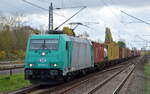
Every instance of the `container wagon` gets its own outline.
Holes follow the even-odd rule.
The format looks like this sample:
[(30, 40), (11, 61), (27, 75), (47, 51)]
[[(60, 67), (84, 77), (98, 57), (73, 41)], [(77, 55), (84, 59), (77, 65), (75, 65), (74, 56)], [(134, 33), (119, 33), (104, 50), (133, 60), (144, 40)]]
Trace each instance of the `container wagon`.
[(93, 49), (94, 55), (94, 65), (96, 69), (99, 69), (104, 67), (105, 66), (104, 62), (105, 64), (104, 60), (105, 62), (107, 51), (104, 51), (104, 44), (99, 43), (95, 42), (92, 42)]
[[(115, 43), (114, 42), (107, 44), (107, 46), (106, 47), (108, 51), (108, 61), (112, 61), (110, 62), (109, 63), (113, 63), (111, 64), (116, 63), (117, 63), (119, 59), (119, 46)], [(109, 65), (110, 64), (108, 64), (108, 65)]]

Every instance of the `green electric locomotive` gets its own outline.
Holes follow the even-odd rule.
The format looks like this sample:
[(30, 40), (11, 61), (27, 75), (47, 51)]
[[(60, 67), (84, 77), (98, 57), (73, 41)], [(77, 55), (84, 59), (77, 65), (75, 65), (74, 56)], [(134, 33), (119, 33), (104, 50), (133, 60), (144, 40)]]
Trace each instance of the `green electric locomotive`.
[(69, 79), (73, 76), (81, 72), (84, 73), (86, 70), (93, 69), (94, 65), (93, 56), (93, 50), (92, 46), (91, 41), (84, 39), (76, 37), (69, 36), (65, 34), (50, 34), (48, 35), (32, 35), (29, 39), (28, 41), (26, 54), (25, 61), (25, 77), (26, 79), (32, 81), (30, 82), (41, 81), (45, 81), (47, 82), (53, 80), (58, 80), (64, 78), (62, 79), (67, 80)]

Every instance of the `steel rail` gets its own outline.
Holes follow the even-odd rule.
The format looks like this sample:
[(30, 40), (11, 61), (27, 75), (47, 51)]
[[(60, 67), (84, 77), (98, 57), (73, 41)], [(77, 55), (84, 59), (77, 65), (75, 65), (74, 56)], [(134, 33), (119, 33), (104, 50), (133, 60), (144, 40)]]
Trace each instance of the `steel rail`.
[(37, 85), (28, 86), (28, 87), (17, 90), (9, 93), (7, 94), (28, 94), (28, 93), (33, 91), (37, 89), (40, 85), (41, 84), (37, 84)]
[[(106, 79), (102, 82), (96, 86), (95, 87), (95, 88), (91, 90), (86, 94), (93, 94), (94, 93), (100, 88), (106, 84), (111, 80), (121, 73), (127, 68), (125, 66), (122, 70), (116, 73), (110, 77)], [(129, 65), (134, 65), (132, 64), (131, 64)]]
[[(82, 81), (75, 84), (68, 88), (64, 90), (57, 94), (65, 94), (65, 93), (70, 91), (75, 88), (83, 84), (84, 83), (88, 82), (88, 81), (97, 76), (98, 75), (96, 75), (91, 78), (90, 79), (88, 78)], [(122, 65), (121, 65), (117, 67), (104, 70), (96, 74), (101, 74), (102, 74), (106, 72), (110, 71), (121, 68), (124, 66)], [(123, 70), (123, 69), (122, 68), (122, 70)]]
[(133, 68), (122, 81), (117, 87), (112, 94), (118, 94), (121, 89), (124, 85), (130, 76), (133, 72), (134, 68), (135, 70), (135, 64)]

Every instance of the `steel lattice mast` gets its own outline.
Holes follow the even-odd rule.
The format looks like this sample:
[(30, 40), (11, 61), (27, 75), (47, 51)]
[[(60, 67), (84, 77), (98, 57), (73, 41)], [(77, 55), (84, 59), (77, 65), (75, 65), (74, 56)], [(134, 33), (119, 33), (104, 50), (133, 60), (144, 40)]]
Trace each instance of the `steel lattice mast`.
[(53, 31), (53, 7), (52, 2), (49, 7), (49, 32)]

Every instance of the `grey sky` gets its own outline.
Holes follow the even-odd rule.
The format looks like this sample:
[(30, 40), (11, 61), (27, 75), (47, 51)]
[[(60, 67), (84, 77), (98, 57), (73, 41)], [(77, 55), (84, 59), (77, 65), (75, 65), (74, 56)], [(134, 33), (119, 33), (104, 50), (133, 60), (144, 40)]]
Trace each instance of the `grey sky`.
[[(79, 6), (96, 7), (101, 7), (105, 5), (103, 4), (107, 4), (116, 5), (120, 7), (125, 7), (129, 8), (127, 7), (136, 8), (145, 7), (150, 5), (150, 0), (26, 0), (31, 2), (37, 4), (45, 8), (49, 8), (48, 7), (51, 1), (52, 3), (53, 1), (54, 7), (74, 7)], [(21, 0), (1, 0), (0, 7), (0, 11), (4, 12), (5, 13), (14, 13), (18, 12), (27, 13), (38, 13), (44, 11), (39, 9), (38, 9), (34, 7), (32, 7), (32, 6), (25, 3)]]
[[(146, 44), (139, 45), (143, 42), (139, 43), (134, 42), (137, 41), (143, 41), (138, 38), (134, 36), (138, 35), (146, 40), (150, 40), (150, 38), (142, 35), (150, 35), (150, 26), (142, 23), (136, 23), (128, 24), (128, 22), (140, 22), (127, 16), (121, 13), (120, 10), (122, 10), (128, 13), (144, 20), (148, 22), (150, 22), (150, 16), (149, 18), (150, 12), (149, 13), (150, 7), (150, 0), (26, 0), (48, 9), (49, 3), (53, 1), (54, 7), (72, 7), (81, 6), (85, 6), (89, 7), (76, 16), (71, 20), (69, 21), (93, 22), (97, 22), (101, 23), (97, 25), (96, 24), (90, 25), (91, 29), (81, 26), (75, 31), (78, 33), (82, 33), (80, 32), (86, 31), (90, 34), (90, 38), (94, 40), (98, 40), (99, 39), (104, 40), (104, 36), (105, 32), (104, 31), (106, 26), (109, 26), (112, 30), (113, 36), (115, 40), (125, 39), (129, 47), (134, 46), (138, 48), (142, 47)], [(29, 23), (34, 27), (47, 26), (44, 28), (47, 28), (48, 20), (48, 12), (42, 10), (25, 3), (21, 0), (1, 0), (0, 7), (0, 15), (5, 15), (18, 13), (22, 14), (26, 14), (30, 22)], [(77, 9), (67, 9), (65, 10), (55, 10), (55, 12), (68, 18), (69, 17), (77, 11)], [(55, 15), (54, 16), (54, 26), (58, 25), (65, 20), (65, 19), (59, 16)], [(123, 22), (125, 23), (120, 23)]]

